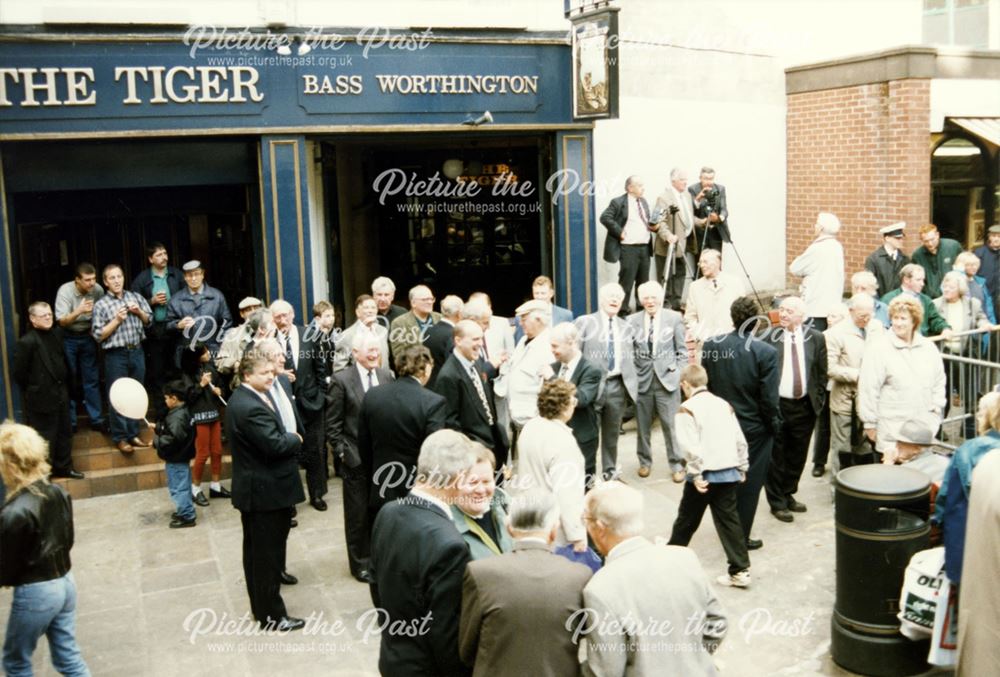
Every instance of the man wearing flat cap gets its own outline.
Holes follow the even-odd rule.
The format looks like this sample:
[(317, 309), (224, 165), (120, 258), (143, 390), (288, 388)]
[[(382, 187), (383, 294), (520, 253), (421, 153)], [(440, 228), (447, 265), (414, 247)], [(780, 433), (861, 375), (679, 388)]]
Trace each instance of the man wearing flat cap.
[(1000, 291), (1000, 225), (993, 225), (988, 230), (986, 243), (974, 250), (974, 254), (979, 258), (981, 263), (978, 274), (986, 279), (986, 286), (992, 297), (995, 311), (1000, 310), (1000, 299), (997, 295)]
[(551, 304), (541, 300), (530, 300), (518, 307), (515, 312), (524, 330), (524, 335), (518, 342), (500, 377), (494, 382), (495, 395), (508, 398), (515, 441), (518, 433), (527, 421), (538, 415), (537, 397), (544, 378), (555, 359), (551, 349), (550, 335), (551, 319)]
[(186, 286), (171, 298), (168, 305), (167, 320), (168, 329), (180, 332), (178, 356), (182, 345), (192, 345), (204, 342), (214, 357), (218, 351), (223, 335), (232, 323), (230, 312), (224, 294), (204, 283), (204, 269), (200, 261), (192, 260), (185, 263), (182, 268)]
[(882, 296), (900, 287), (900, 270), (911, 261), (903, 252), (901, 248), (905, 238), (905, 222), (899, 222), (884, 227), (879, 230), (883, 241), (882, 245), (866, 258), (865, 269), (875, 275), (878, 285), (878, 294)]
[(934, 442), (935, 424), (920, 418), (912, 418), (902, 424), (896, 436), (895, 447), (887, 450), (883, 457), (882, 464), (893, 465), (902, 465), (925, 473), (934, 484), (940, 485), (949, 462), (948, 458), (934, 453), (932, 449)]

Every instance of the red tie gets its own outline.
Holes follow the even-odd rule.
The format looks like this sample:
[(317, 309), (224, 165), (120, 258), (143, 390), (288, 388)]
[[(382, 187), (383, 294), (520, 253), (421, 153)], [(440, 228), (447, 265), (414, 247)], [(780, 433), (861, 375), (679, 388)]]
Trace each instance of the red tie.
[(793, 375), (793, 399), (800, 399), (803, 395), (803, 384), (798, 355), (796, 335), (792, 332), (791, 337), (791, 358), (793, 363), (792, 367)]

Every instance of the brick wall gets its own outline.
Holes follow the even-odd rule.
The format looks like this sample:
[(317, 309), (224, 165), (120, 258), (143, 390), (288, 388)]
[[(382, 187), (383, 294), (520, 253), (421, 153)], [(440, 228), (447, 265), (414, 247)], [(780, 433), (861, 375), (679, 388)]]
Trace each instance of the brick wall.
[[(813, 225), (818, 211), (832, 211), (843, 222), (839, 240), (844, 244), (847, 285), (851, 274), (863, 268), (865, 258), (882, 243), (877, 229), (898, 220), (908, 223), (904, 252), (911, 253), (919, 244), (918, 227), (928, 221), (930, 212), (930, 157), (929, 134), (930, 80), (908, 79), (788, 95), (787, 142), (786, 264), (803, 251), (813, 239)], [(790, 275), (788, 284), (796, 284)]]

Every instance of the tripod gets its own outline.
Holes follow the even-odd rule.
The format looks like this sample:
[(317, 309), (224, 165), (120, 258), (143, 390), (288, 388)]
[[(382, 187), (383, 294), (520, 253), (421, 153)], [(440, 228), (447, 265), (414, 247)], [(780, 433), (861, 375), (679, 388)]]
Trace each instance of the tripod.
[[(761, 309), (764, 310), (764, 306), (754, 285), (747, 269), (738, 250), (732, 240), (728, 225), (728, 223), (720, 220), (717, 226), (723, 243), (728, 242), (733, 250), (754, 296)], [(702, 239), (700, 251), (704, 251), (706, 246), (709, 229), (707, 223), (705, 229)], [(700, 266), (694, 279), (697, 279), (701, 275)], [(721, 262), (721, 250), (720, 252), (720, 264)]]

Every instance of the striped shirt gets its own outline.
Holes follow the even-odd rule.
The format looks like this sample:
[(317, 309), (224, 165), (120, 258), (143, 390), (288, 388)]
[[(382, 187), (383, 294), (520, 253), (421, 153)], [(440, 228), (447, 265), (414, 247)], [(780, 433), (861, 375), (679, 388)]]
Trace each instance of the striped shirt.
[(95, 303), (92, 314), (91, 334), (105, 350), (116, 348), (131, 347), (138, 347), (145, 337), (142, 320), (136, 315), (130, 312), (126, 318), (108, 338), (102, 342), (100, 337), (105, 326), (112, 320), (119, 308), (126, 306), (130, 302), (135, 302), (150, 319), (153, 314), (148, 303), (141, 295), (124, 289), (122, 298), (118, 298), (109, 292)]

